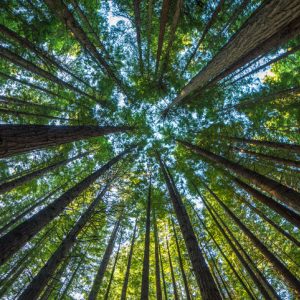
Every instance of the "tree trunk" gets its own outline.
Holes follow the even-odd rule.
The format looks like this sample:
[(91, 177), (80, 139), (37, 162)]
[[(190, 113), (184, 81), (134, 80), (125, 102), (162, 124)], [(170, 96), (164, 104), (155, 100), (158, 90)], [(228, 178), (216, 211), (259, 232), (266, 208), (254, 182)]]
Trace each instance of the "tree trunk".
[(88, 87), (90, 87), (90, 85), (84, 81), (78, 76), (76, 75), (72, 72), (65, 66), (61, 63), (57, 61), (55, 57), (51, 55), (35, 45), (31, 42), (28, 39), (24, 38), (17, 33), (13, 31), (1, 24), (0, 25), (0, 32), (8, 37), (13, 40), (19, 43), (21, 46), (26, 48), (38, 55), (41, 59), (50, 64), (54, 66), (60, 70), (68, 74), (80, 82), (84, 84)]
[(2, 158), (42, 148), (59, 145), (84, 139), (91, 137), (96, 137), (118, 132), (122, 132), (132, 129), (127, 126), (121, 126), (117, 127), (107, 126), (100, 127), (96, 126), (67, 126), (63, 125), (59, 126), (53, 125), (0, 125), (0, 157)]
[(296, 161), (288, 159), (278, 157), (261, 153), (260, 153), (246, 149), (235, 147), (231, 148), (235, 151), (248, 154), (252, 156), (253, 156), (271, 161), (285, 166), (289, 166), (293, 167), (300, 168), (300, 161)]
[[(166, 286), (165, 275), (164, 271), (162, 258), (161, 253), (160, 244), (158, 243), (160, 263), (161, 267), (162, 276), (163, 286), (164, 290), (165, 300), (168, 300), (167, 288)], [(158, 240), (159, 242), (159, 237)]]
[(150, 246), (150, 231), (151, 221), (150, 217), (151, 213), (151, 179), (150, 177), (148, 196), (147, 202), (146, 223), (146, 229), (145, 238), (144, 251), (143, 270), (142, 275), (141, 296), (141, 300), (145, 300), (149, 298), (149, 266)]
[(59, 161), (60, 162), (53, 163), (48, 166), (32, 172), (27, 174), (23, 176), (10, 181), (2, 184), (0, 186), (0, 194), (2, 194), (10, 191), (22, 185), (35, 178), (39, 176), (41, 177), (42, 176), (46, 173), (51, 171), (54, 170), (59, 167), (67, 164), (77, 159), (79, 159), (89, 154), (90, 152), (88, 151), (83, 153), (82, 153), (71, 158)]
[(297, 227), (300, 228), (300, 216), (292, 210), (277, 202), (271, 198), (265, 195), (259, 191), (253, 188), (249, 185), (243, 182), (237, 178), (236, 177), (232, 177), (234, 182), (235, 183), (241, 188), (245, 190), (248, 193), (255, 199), (256, 199), (267, 206), (274, 211), (284, 218), (292, 224)]
[(120, 249), (121, 244), (122, 240), (120, 236), (120, 239), (117, 252), (115, 258), (113, 266), (110, 277), (109, 281), (104, 298), (104, 300), (108, 300), (109, 295), (111, 286), (113, 279), (115, 270), (118, 260)]
[(288, 206), (300, 212), (300, 203), (299, 201), (300, 197), (300, 193), (273, 180), (258, 173), (229, 160), (221, 156), (215, 154), (198, 146), (189, 143), (185, 141), (177, 141), (189, 149), (201, 156), (216, 164), (225, 168), (226, 169), (231, 171), (239, 176), (243, 177), (250, 181), (255, 185), (277, 198), (283, 202)]
[[(279, 296), (276, 293), (258, 269), (254, 272), (250, 266), (234, 244), (233, 242), (227, 234), (222, 226), (217, 219), (212, 210), (202, 195), (201, 196), (198, 190), (197, 191), (202, 200), (204, 204), (218, 228), (228, 243), (238, 259), (243, 266), (247, 271), (249, 275), (263, 296), (268, 300), (270, 299), (275, 300), (280, 300)], [(248, 255), (237, 240), (235, 238), (234, 240), (237, 245), (242, 251), (246, 256), (248, 260), (253, 267), (254, 264)], [(233, 238), (234, 237), (231, 232), (230, 236)], [(229, 234), (229, 230), (226, 226), (226, 229)]]
[(140, 10), (140, 6), (141, 0), (134, 0), (134, 13), (136, 32), (136, 36), (138, 49), (139, 57), (139, 63), (141, 75), (143, 75), (144, 71), (143, 60), (142, 54), (141, 39), (141, 23)]
[(261, 55), (265, 55), (273, 49), (277, 48), (296, 36), (299, 32), (300, 28), (300, 3), (296, 0), (280, 0), (264, 2), (241, 27), (237, 33), (235, 33), (223, 48), (215, 56), (206, 67), (201, 70), (182, 90), (180, 93), (167, 108), (166, 112), (172, 107), (183, 101), (186, 97), (192, 93), (202, 91), (208, 86), (216, 83), (247, 63)]
[(43, 228), (59, 215), (75, 198), (92, 184), (98, 178), (106, 172), (126, 154), (131, 150), (129, 149), (116, 156), (96, 171), (84, 179), (79, 183), (67, 191), (57, 199), (46, 207), (41, 210), (30, 218), (19, 225), (2, 237), (0, 239), (0, 265), (4, 264), (7, 260), (23, 246)]
[(224, 4), (225, 0), (220, 0), (209, 20), (206, 24), (206, 25), (196, 46), (192, 53), (188, 59), (186, 64), (182, 72), (182, 74), (187, 70), (190, 64), (194, 58), (199, 48), (202, 43), (208, 32), (214, 24), (217, 19), (218, 15), (222, 8)]
[(184, 284), (185, 291), (186, 297), (185, 299), (190, 300), (191, 300), (190, 294), (188, 286), (188, 283), (186, 275), (183, 264), (183, 262), (182, 258), (179, 244), (178, 239), (174, 222), (173, 218), (172, 217), (172, 222), (173, 232), (175, 239), (177, 251), (178, 259)]
[(99, 292), (104, 275), (106, 270), (114, 247), (117, 234), (120, 224), (121, 219), (120, 217), (118, 221), (117, 221), (113, 230), (106, 249), (96, 275), (91, 289), (88, 298), (88, 300), (96, 300)]
[(0, 56), (8, 60), (22, 68), (23, 68), (42, 77), (55, 83), (56, 84), (66, 88), (76, 93), (89, 98), (96, 100), (93, 96), (89, 95), (72, 85), (62, 80), (48, 72), (42, 69), (36, 65), (27, 60), (23, 59), (22, 57), (17, 54), (12, 52), (8, 49), (0, 45)]
[(161, 169), (163, 173), (167, 186), (180, 227), (186, 245), (196, 278), (201, 294), (203, 300), (221, 299), (219, 292), (208, 267), (205, 261), (202, 253), (200, 249), (190, 220), (184, 205), (180, 196), (176, 188), (168, 174), (165, 166), (158, 154), (157, 154)]
[(149, 0), (148, 3), (148, 13), (147, 30), (147, 54), (146, 61), (147, 59), (148, 76), (150, 75), (150, 56), (151, 44), (152, 26), (153, 7), (153, 0)]
[(155, 213), (155, 209), (152, 210), (153, 214), (153, 220), (154, 232), (155, 250), (155, 270), (156, 288), (156, 299), (158, 300), (162, 300), (162, 293), (160, 275), (160, 263), (159, 250), (158, 233), (156, 217)]
[(169, 10), (170, 0), (163, 0), (161, 12), (160, 17), (160, 25), (158, 41), (158, 45), (156, 58), (156, 62), (155, 73), (157, 74), (159, 66), (161, 54), (162, 52), (164, 38), (166, 26), (168, 20), (168, 16)]
[(104, 187), (104, 188), (90, 205), (87, 210), (83, 213), (79, 219), (56, 250), (52, 255), (44, 266), (39, 272), (32, 280), (28, 287), (26, 288), (18, 299), (20, 300), (33, 299), (33, 300), (38, 299), (43, 290), (46, 286), (49, 280), (53, 277), (55, 272), (61, 263), (64, 259), (69, 253), (76, 242), (78, 235), (86, 224), (90, 219), (93, 214), (95, 209), (101, 201), (109, 186), (109, 184)]
[(251, 144), (257, 146), (261, 146), (266, 147), (273, 148), (277, 150), (285, 150), (295, 152), (299, 154), (300, 154), (300, 145), (294, 144), (285, 143), (268, 141), (260, 140), (249, 139), (234, 137), (226, 137), (226, 139), (227, 139), (244, 144)]
[(240, 220), (228, 207), (209, 187), (205, 185), (206, 188), (218, 203), (226, 212), (230, 217), (238, 226), (241, 231), (251, 240), (253, 244), (262, 254), (270, 263), (273, 267), (283, 279), (284, 282), (293, 290), (296, 295), (300, 296), (300, 282), (288, 269), (260, 240), (249, 230), (247, 226), (244, 225)]
[(124, 85), (122, 81), (117, 78), (110, 66), (102, 56), (97, 50), (81, 27), (75, 19), (71, 12), (69, 10), (67, 6), (60, 0), (43, 0), (48, 6), (73, 34), (75, 38), (76, 38), (83, 48), (87, 50), (90, 55), (99, 63), (101, 67), (103, 67), (108, 75), (117, 85), (124, 93), (124, 94), (128, 96), (127, 90)]
[(176, 280), (174, 275), (174, 271), (172, 262), (170, 252), (168, 239), (166, 238), (167, 251), (168, 255), (169, 263), (171, 274), (171, 276), (173, 288), (174, 299), (176, 300), (180, 300), (179, 299), (176, 283)]
[(127, 265), (126, 270), (125, 276), (122, 288), (121, 299), (122, 300), (126, 300), (126, 296), (129, 279), (131, 264), (132, 257), (133, 253), (133, 250), (135, 242), (136, 237), (137, 225), (137, 219), (136, 221), (132, 237), (131, 245), (128, 257)]

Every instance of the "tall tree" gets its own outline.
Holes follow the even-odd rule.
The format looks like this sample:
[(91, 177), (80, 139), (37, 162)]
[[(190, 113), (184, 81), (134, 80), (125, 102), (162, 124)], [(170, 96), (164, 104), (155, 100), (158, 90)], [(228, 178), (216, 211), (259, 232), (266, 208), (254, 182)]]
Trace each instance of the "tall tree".
[(155, 252), (155, 271), (156, 289), (156, 299), (158, 300), (162, 300), (162, 292), (160, 274), (160, 265), (159, 248), (158, 233), (157, 222), (156, 217), (155, 208), (152, 210), (153, 214), (153, 220), (154, 234)]

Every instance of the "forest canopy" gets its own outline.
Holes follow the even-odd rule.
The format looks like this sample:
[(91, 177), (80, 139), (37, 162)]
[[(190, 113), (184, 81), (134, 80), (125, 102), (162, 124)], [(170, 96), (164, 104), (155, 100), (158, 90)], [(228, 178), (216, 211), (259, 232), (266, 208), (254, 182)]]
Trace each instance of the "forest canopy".
[(300, 1), (295, 0), (56, 0), (1, 0), (0, 8), (0, 299), (104, 299), (198, 299), (207, 300), (230, 299), (300, 299)]

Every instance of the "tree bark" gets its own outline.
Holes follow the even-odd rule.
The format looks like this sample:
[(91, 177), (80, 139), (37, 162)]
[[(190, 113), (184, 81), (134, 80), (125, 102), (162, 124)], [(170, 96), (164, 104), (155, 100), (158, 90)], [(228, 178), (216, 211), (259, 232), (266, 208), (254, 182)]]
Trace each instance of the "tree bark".
[(93, 214), (95, 209), (101, 201), (109, 186), (108, 183), (104, 188), (90, 205), (87, 210), (83, 213), (79, 219), (56, 250), (52, 255), (44, 266), (34, 278), (18, 299), (22, 300), (31, 299), (38, 299), (43, 290), (46, 286), (49, 280), (54, 276), (55, 272), (65, 257), (67, 257), (77, 240), (78, 235), (90, 219)]
[(125, 276), (122, 288), (121, 299), (122, 300), (126, 300), (126, 296), (129, 279), (131, 264), (132, 257), (133, 253), (133, 250), (135, 242), (136, 237), (137, 225), (137, 219), (136, 221), (132, 237), (132, 239), (129, 253), (128, 258), (126, 270)]
[(96, 171), (84, 179), (79, 183), (67, 191), (57, 199), (46, 207), (41, 210), (30, 218), (19, 225), (2, 237), (0, 239), (0, 265), (4, 264), (7, 260), (23, 246), (43, 228), (59, 215), (78, 195), (90, 186), (93, 182), (107, 171), (131, 150), (128, 149), (115, 157)]
[(147, 54), (146, 61), (147, 59), (148, 76), (150, 75), (150, 58), (151, 44), (152, 26), (153, 7), (153, 0), (149, 0), (148, 3), (148, 13), (147, 30)]
[(10, 181), (2, 184), (0, 186), (0, 194), (2, 194), (10, 191), (22, 185), (39, 176), (43, 176), (46, 173), (56, 169), (73, 161), (77, 159), (79, 159), (89, 154), (90, 152), (88, 151), (83, 153), (82, 153), (71, 158), (65, 159), (51, 164), (46, 167), (37, 170), (27, 174), (23, 176)]
[(254, 199), (256, 199), (267, 206), (274, 211), (284, 218), (292, 224), (297, 227), (300, 228), (300, 216), (292, 210), (291, 210), (285, 206), (277, 202), (271, 198), (265, 195), (259, 191), (235, 177), (232, 177), (233, 181), (241, 188), (251, 195)]
[(172, 222), (173, 232), (175, 239), (177, 251), (178, 259), (184, 284), (185, 291), (186, 297), (187, 300), (191, 300), (190, 294), (188, 286), (188, 283), (186, 275), (183, 264), (183, 262), (182, 258), (179, 244), (178, 239), (174, 222), (173, 218), (172, 217)]
[(258, 187), (272, 195), (280, 200), (288, 206), (300, 212), (300, 203), (299, 201), (300, 197), (300, 193), (275, 181), (256, 172), (242, 166), (221, 156), (215, 154), (209, 151), (187, 142), (178, 140), (178, 142), (199, 155), (218, 165), (223, 167), (228, 170), (240, 176), (245, 178)]
[(153, 214), (153, 220), (154, 232), (155, 250), (155, 271), (156, 289), (156, 299), (158, 300), (162, 300), (162, 293), (160, 275), (160, 265), (159, 248), (158, 235), (157, 222), (155, 213), (155, 209), (152, 210)]
[[(158, 242), (158, 247), (159, 253), (160, 263), (162, 275), (163, 286), (164, 290), (165, 300), (169, 299), (168, 298), (166, 283), (165, 279), (165, 275), (164, 271), (162, 258), (161, 253), (160, 245)], [(159, 237), (158, 240), (159, 242)]]
[(135, 19), (136, 35), (138, 49), (139, 57), (139, 63), (141, 75), (143, 75), (144, 71), (143, 60), (142, 54), (141, 39), (141, 23), (140, 10), (140, 6), (141, 0), (134, 0), (134, 15)]
[(280, 0), (264, 2), (241, 27), (238, 32), (234, 34), (228, 42), (210, 62), (207, 66), (203, 69), (184, 87), (180, 93), (172, 102), (165, 111), (166, 114), (173, 106), (177, 105), (181, 102), (189, 95), (197, 91), (198, 94), (208, 86), (216, 83), (247, 63), (254, 59), (258, 56), (267, 54), (270, 51), (277, 48), (296, 36), (300, 30), (300, 3), (296, 0)]
[(123, 132), (132, 129), (128, 126), (120, 126), (116, 127), (110, 126), (68, 126), (62, 125), (58, 126), (54, 125), (0, 125), (0, 158), (6, 157), (30, 151), (47, 147), (59, 145), (84, 139), (91, 137), (96, 137), (118, 132)]
[(300, 296), (300, 282), (288, 269), (261, 241), (252, 233), (244, 223), (240, 221), (240, 220), (228, 207), (209, 187), (205, 185), (206, 188), (218, 203), (226, 212), (230, 217), (237, 225), (242, 232), (250, 239), (253, 244), (262, 254), (270, 263), (273, 267), (283, 279), (283, 280), (294, 292), (298, 296)]
[(141, 300), (145, 300), (149, 298), (149, 266), (150, 246), (150, 235), (151, 217), (150, 219), (151, 211), (151, 179), (150, 177), (148, 196), (147, 202), (146, 223), (146, 227), (145, 240), (144, 249), (143, 270), (142, 275), (141, 296)]
[(166, 168), (163, 162), (157, 153), (158, 158), (161, 169), (163, 173), (172, 202), (180, 227), (189, 255), (193, 269), (201, 294), (203, 300), (221, 299), (219, 292), (208, 267), (205, 261), (202, 253), (200, 249), (190, 220), (184, 205), (180, 196), (174, 184), (172, 184), (172, 180), (169, 176)]
[(178, 292), (177, 289), (176, 280), (174, 275), (174, 271), (171, 257), (170, 252), (168, 239), (166, 238), (167, 251), (168, 255), (169, 263), (171, 274), (172, 283), (173, 289), (174, 298), (175, 300), (179, 300)]
[(121, 218), (116, 222), (116, 223), (110, 238), (106, 249), (102, 259), (101, 264), (100, 264), (91, 289), (88, 298), (88, 300), (96, 300), (100, 289), (103, 278), (109, 262), (114, 246), (116, 238), (120, 224)]

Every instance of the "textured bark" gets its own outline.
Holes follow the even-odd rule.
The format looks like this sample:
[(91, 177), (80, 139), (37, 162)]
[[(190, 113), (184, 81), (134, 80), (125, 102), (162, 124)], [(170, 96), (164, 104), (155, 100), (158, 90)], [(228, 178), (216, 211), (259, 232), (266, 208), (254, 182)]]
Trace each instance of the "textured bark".
[(174, 298), (175, 300), (179, 300), (178, 292), (176, 283), (176, 279), (175, 279), (173, 266), (171, 257), (170, 252), (168, 239), (166, 238), (167, 251), (168, 255), (169, 263), (171, 274), (172, 283), (173, 289)]
[(264, 55), (273, 49), (277, 48), (297, 35), (300, 30), (300, 3), (296, 0), (279, 0), (277, 1), (270, 1), (264, 2), (231, 38), (228, 42), (211, 61), (208, 65), (197, 74), (182, 90), (165, 111), (165, 114), (172, 107), (179, 104), (185, 98), (192, 93), (203, 91), (209, 85), (215, 84), (217, 82), (260, 55)]
[(142, 275), (141, 296), (141, 300), (148, 299), (149, 297), (149, 266), (150, 246), (150, 230), (151, 222), (150, 218), (151, 212), (151, 179), (150, 177), (148, 196), (147, 201), (146, 222), (146, 226), (144, 250), (143, 269)]
[(127, 126), (121, 126), (117, 127), (107, 126), (100, 127), (96, 126), (67, 126), (45, 125), (0, 125), (0, 158), (5, 157), (47, 147), (59, 145), (66, 143), (88, 138), (91, 137), (95, 137), (118, 132), (123, 132), (131, 128)]
[(83, 153), (82, 153), (71, 158), (66, 159), (59, 161), (55, 163), (52, 163), (46, 167), (37, 170), (29, 173), (23, 176), (10, 181), (2, 184), (0, 186), (0, 194), (2, 194), (10, 191), (22, 185), (39, 176), (41, 177), (42, 176), (46, 173), (52, 171), (77, 159), (79, 159), (89, 154), (90, 152), (88, 151)]
[(76, 20), (65, 4), (60, 0), (43, 0), (48, 6), (73, 34), (75, 38), (76, 38), (83, 48), (87, 50), (90, 55), (99, 63), (101, 67), (103, 67), (110, 78), (114, 80), (114, 81), (123, 92), (127, 95), (127, 91), (124, 85), (118, 78), (114, 73), (111, 67), (97, 50), (86, 34)]
[(168, 68), (168, 65), (172, 48), (174, 40), (175, 40), (176, 36), (175, 34), (179, 20), (183, 3), (183, 0), (177, 0), (176, 5), (175, 13), (174, 14), (172, 23), (170, 31), (168, 44), (165, 53), (164, 58), (161, 69), (160, 74), (159, 81), (159, 85), (163, 84), (162, 83), (163, 77)]
[(273, 180), (234, 162), (227, 159), (221, 156), (215, 154), (198, 146), (189, 143), (185, 141), (177, 141), (199, 155), (218, 165), (223, 167), (239, 176), (243, 177), (261, 189), (267, 192), (280, 200), (288, 206), (300, 212), (300, 203), (299, 201), (300, 197), (300, 193)]
[(8, 49), (0, 45), (0, 56), (8, 60), (22, 68), (23, 68), (42, 77), (55, 83), (56, 84), (66, 88), (76, 93), (89, 98), (96, 100), (93, 96), (89, 95), (83, 91), (70, 84), (69, 83), (62, 80), (34, 64), (29, 61), (24, 59), (20, 56), (19, 55), (14, 53)]
[(158, 300), (162, 300), (162, 292), (160, 276), (160, 265), (159, 248), (158, 233), (156, 217), (155, 213), (155, 209), (152, 210), (153, 214), (153, 221), (154, 233), (155, 251), (155, 271), (156, 289), (156, 299)]
[(300, 145), (296, 144), (292, 144), (286, 143), (276, 142), (260, 140), (250, 139), (234, 137), (226, 137), (226, 139), (244, 144), (251, 144), (251, 145), (267, 147), (276, 149), (277, 150), (285, 150), (295, 152), (299, 154), (300, 154)]
[(157, 74), (159, 66), (161, 56), (163, 45), (165, 32), (166, 26), (168, 20), (168, 16), (169, 10), (170, 0), (163, 0), (163, 2), (160, 17), (160, 26), (158, 40), (158, 45), (156, 59), (155, 73)]
[(144, 70), (143, 59), (142, 55), (141, 38), (141, 23), (140, 10), (140, 6), (141, 0), (134, 0), (134, 14), (136, 31), (136, 35), (138, 50), (139, 57), (139, 61), (140, 71), (143, 76)]
[(126, 300), (126, 296), (129, 279), (131, 264), (132, 257), (133, 253), (133, 250), (135, 242), (136, 237), (137, 225), (137, 221), (136, 221), (132, 237), (132, 239), (129, 253), (128, 258), (126, 270), (125, 276), (122, 288), (121, 298), (119, 299), (124, 300)]
[(11, 39), (17, 42), (23, 47), (24, 47), (38, 55), (42, 60), (54, 66), (60, 70), (70, 75), (77, 80), (89, 87), (90, 87), (90, 85), (84, 81), (78, 76), (76, 75), (60, 62), (56, 60), (56, 58), (35, 45), (27, 39), (19, 35), (5, 26), (1, 24), (0, 25), (0, 33), (4, 34), (5, 35)]
[(109, 281), (104, 298), (104, 300), (108, 300), (109, 299), (109, 295), (111, 286), (113, 279), (115, 270), (118, 260), (120, 249), (122, 239), (120, 238), (118, 249), (116, 254), (113, 266), (110, 277)]
[(190, 64), (194, 58), (199, 48), (207, 34), (211, 28), (214, 24), (217, 19), (218, 15), (222, 8), (224, 4), (225, 0), (220, 0), (209, 20), (206, 24), (204, 29), (196, 46), (189, 57), (185, 66), (182, 73), (184, 73), (188, 68)]
[(188, 252), (195, 275), (201, 294), (203, 300), (221, 299), (219, 292), (208, 267), (205, 261), (202, 253), (200, 249), (190, 220), (184, 205), (180, 196), (175, 186), (172, 182), (172, 180), (169, 176), (165, 166), (159, 156), (158, 157), (159, 163), (165, 179), (170, 196), (180, 227)]
[(291, 210), (285, 206), (277, 202), (271, 198), (265, 195), (259, 191), (235, 177), (232, 177), (234, 182), (241, 188), (245, 190), (248, 193), (255, 199), (256, 199), (267, 206), (271, 209), (276, 212), (295, 226), (299, 228), (300, 228), (300, 216), (292, 210)]
[(0, 239), (0, 265), (4, 264), (7, 260), (40, 231), (44, 227), (60, 214), (78, 195), (90, 186), (93, 182), (107, 171), (125, 155), (130, 151), (126, 150), (112, 159), (96, 171), (84, 179), (79, 183), (67, 191), (57, 199), (46, 207), (41, 210), (30, 218), (22, 223), (2, 237)]
[(190, 291), (189, 293), (188, 283), (186, 275), (183, 264), (183, 262), (181, 254), (180, 248), (176, 231), (174, 221), (172, 218), (172, 224), (173, 232), (175, 239), (177, 251), (178, 259), (181, 272), (184, 284), (185, 291), (186, 297), (185, 299), (190, 300), (191, 300)]
[[(258, 289), (265, 298), (265, 299), (280, 300), (280, 298), (273, 289), (268, 283), (267, 281), (258, 269), (253, 271), (248, 262), (253, 266), (254, 264), (248, 255), (237, 240), (234, 237), (227, 227), (223, 228), (217, 219), (215, 215), (216, 212), (210, 207), (202, 195), (198, 192), (204, 204), (218, 228), (230, 246), (232, 250), (240, 262), (246, 270)], [(224, 228), (226, 228), (226, 230), (230, 235), (233, 239), (237, 246), (237, 248), (226, 232)], [(247, 261), (238, 249), (238, 247), (247, 258)]]
[(287, 232), (265, 215), (266, 214), (254, 206), (247, 200), (242, 197), (238, 197), (239, 200), (245, 204), (258, 215), (270, 225), (273, 227), (280, 233), (300, 248), (300, 241), (299, 241)]
[(283, 165), (288, 166), (299, 168), (300, 168), (300, 161), (296, 161), (288, 159), (278, 157), (266, 154), (260, 153), (246, 149), (243, 148), (233, 147), (233, 150), (243, 153), (249, 154), (249, 155), (253, 156), (267, 160)]
[(242, 232), (250, 239), (253, 244), (270, 263), (282, 278), (285, 283), (294, 291), (294, 293), (300, 296), (300, 282), (288, 269), (261, 241), (252, 233), (244, 223), (240, 221), (240, 220), (216, 194), (206, 185), (206, 188), (210, 193), (213, 197), (226, 212), (230, 217), (237, 225)]
[(31, 299), (38, 299), (43, 290), (46, 286), (49, 281), (54, 275), (57, 269), (62, 262), (69, 254), (72, 248), (76, 242), (78, 235), (89, 220), (93, 213), (95, 209), (101, 201), (108, 188), (107, 184), (104, 188), (81, 216), (74, 226), (67, 235), (56, 250), (52, 255), (44, 266), (39, 272), (32, 280), (27, 288), (26, 288), (18, 299), (22, 300)]
[(88, 300), (96, 300), (100, 289), (103, 278), (105, 273), (112, 253), (115, 243), (116, 238), (120, 224), (120, 218), (116, 223), (113, 230), (111, 235), (106, 249), (101, 262), (97, 271), (97, 273), (94, 279), (93, 284), (88, 297)]
[(163, 286), (164, 290), (165, 300), (169, 299), (168, 298), (166, 283), (165, 279), (165, 275), (164, 271), (162, 258), (161, 253), (160, 244), (158, 243), (160, 263), (161, 267), (162, 276)]

